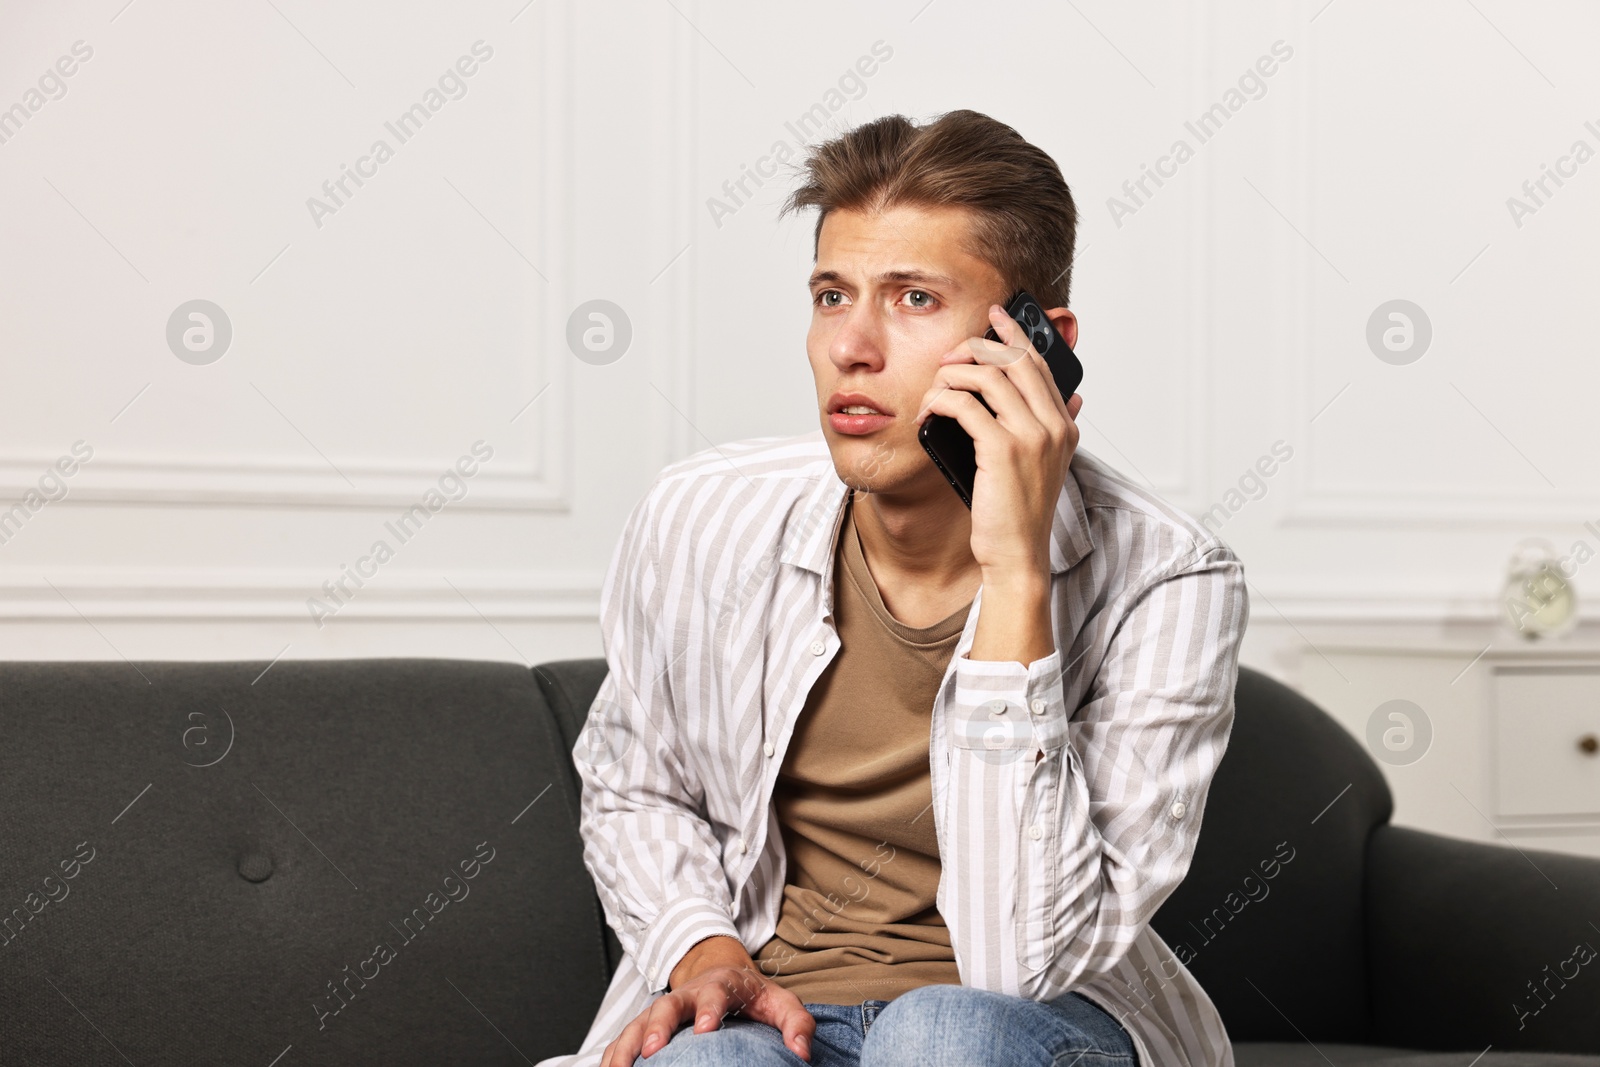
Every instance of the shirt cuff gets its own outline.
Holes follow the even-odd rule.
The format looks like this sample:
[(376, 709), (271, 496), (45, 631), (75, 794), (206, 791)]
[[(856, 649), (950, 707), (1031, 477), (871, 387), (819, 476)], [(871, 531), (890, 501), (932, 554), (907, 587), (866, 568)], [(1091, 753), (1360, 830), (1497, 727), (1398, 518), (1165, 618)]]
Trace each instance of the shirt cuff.
[(958, 684), (981, 700), (999, 698), (1021, 703), (1036, 696), (1053, 697), (1057, 703), (1061, 703), (1061, 654), (1059, 649), (1040, 659), (1034, 660), (1025, 667), (1016, 660), (973, 660), (964, 652), (957, 661)]
[(637, 965), (647, 984), (647, 990), (653, 994), (661, 992), (667, 988), (672, 970), (695, 944), (710, 936), (723, 935), (742, 940), (729, 914), (731, 902), (718, 903), (702, 896), (690, 895), (670, 900), (645, 932), (640, 942)]
[(1060, 649), (1025, 666), (1016, 661), (972, 660), (964, 654), (956, 660), (956, 745), (963, 747), (1026, 747), (1032, 742), (1047, 752), (1056, 750), (1066, 739), (1068, 714), (1065, 701)]

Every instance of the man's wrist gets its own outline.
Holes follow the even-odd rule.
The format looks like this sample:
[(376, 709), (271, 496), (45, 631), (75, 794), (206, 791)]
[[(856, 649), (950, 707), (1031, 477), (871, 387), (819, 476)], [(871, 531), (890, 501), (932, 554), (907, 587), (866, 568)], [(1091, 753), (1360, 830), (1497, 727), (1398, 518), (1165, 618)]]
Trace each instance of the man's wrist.
[(981, 571), (981, 583), (986, 590), (1000, 591), (1009, 596), (1047, 598), (1051, 584), (1051, 574), (1047, 565), (1042, 568), (1019, 569), (1014, 567)]
[(1049, 573), (996, 572), (984, 575), (981, 607), (973, 644), (967, 654), (967, 659), (1020, 662), (1024, 666), (1049, 655), (1056, 648), (1051, 626)]
[(724, 935), (713, 935), (699, 941), (688, 950), (669, 975), (668, 991), (677, 989), (708, 969), (718, 966), (737, 966), (754, 967), (754, 961), (742, 943), (738, 939)]

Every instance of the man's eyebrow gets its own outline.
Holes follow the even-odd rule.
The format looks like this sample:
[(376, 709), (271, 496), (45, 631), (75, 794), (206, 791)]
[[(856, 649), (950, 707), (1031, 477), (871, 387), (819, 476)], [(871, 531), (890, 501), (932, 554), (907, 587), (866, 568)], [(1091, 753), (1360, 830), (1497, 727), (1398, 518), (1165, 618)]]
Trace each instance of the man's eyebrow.
[[(883, 272), (876, 277), (880, 283), (906, 283), (936, 286), (949, 290), (961, 288), (959, 284), (953, 277), (912, 269), (901, 269)], [(814, 288), (820, 284), (840, 284), (846, 281), (842, 274), (833, 270), (817, 270), (809, 279), (808, 288)]]

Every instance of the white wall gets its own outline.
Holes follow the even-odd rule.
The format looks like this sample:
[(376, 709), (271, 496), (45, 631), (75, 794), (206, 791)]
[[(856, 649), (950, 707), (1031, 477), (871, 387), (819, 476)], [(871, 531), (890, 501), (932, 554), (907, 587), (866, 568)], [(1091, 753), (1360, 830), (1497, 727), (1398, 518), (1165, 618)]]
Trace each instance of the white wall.
[[(893, 111), (920, 117), (967, 106), (1008, 121), (1059, 159), (1082, 211), (1074, 304), (1082, 324), (1084, 446), (1198, 514), (1232, 500), (1222, 533), (1244, 557), (1255, 597), (1246, 660), (1297, 683), (1328, 678), (1322, 646), (1510, 647), (1495, 601), (1513, 544), (1541, 535), (1565, 552), (1600, 515), (1593, 437), (1600, 372), (1590, 337), (1600, 162), (1583, 164), (1533, 212), (1514, 217), (1507, 200), (1581, 141), (1600, 150), (1599, 9), (1575, 3), (1075, 3), (751, 6), (717, 1), (202, 4), (107, 0), (87, 5), (12, 4), (0, 12), (0, 106), (27, 110), (0, 145), (0, 360), (0, 501), (16, 500), (79, 441), (94, 454), (0, 549), (0, 656), (11, 658), (255, 658), (434, 654), (534, 661), (598, 654), (597, 589), (625, 514), (663, 463), (715, 442), (817, 426), (803, 344), (812, 218), (774, 220), (789, 179), (766, 178), (729, 214), (708, 203), (782, 141), (797, 152), (793, 121), (820, 103), (838, 129)], [(569, 314), (594, 298), (620, 305), (633, 328), (627, 352), (603, 366), (578, 360), (565, 341)], [(192, 299), (215, 301), (232, 324), (231, 346), (215, 363), (186, 364), (167, 346), (168, 317)], [(1415, 302), (1431, 321), (1432, 346), (1405, 366), (1379, 360), (1365, 338), (1374, 309), (1395, 298)], [(479, 440), (494, 450), (464, 489), (404, 545), (385, 528)], [(305, 601), (382, 538), (397, 551), (329, 622), (313, 622)], [(381, 138), (394, 152), (337, 206), (321, 190)], [(404, 143), (386, 128), (444, 77), (436, 112)], [(1123, 191), (1183, 139), (1194, 154), (1136, 200)], [(1274, 445), (1291, 453), (1253, 498), (1226, 495)], [(28, 94), (79, 41), (80, 60), (58, 100)], [(1190, 125), (1219, 103), (1227, 119), (1203, 142)], [(1599, 645), (1587, 623), (1569, 645)]]

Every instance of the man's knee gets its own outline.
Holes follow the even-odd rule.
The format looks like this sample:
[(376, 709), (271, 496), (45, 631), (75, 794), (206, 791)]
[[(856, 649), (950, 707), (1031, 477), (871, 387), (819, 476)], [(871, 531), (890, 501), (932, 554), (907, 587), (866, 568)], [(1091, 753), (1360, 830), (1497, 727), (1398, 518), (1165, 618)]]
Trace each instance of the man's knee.
[(948, 984), (921, 986), (894, 1000), (878, 1014), (863, 1044), (861, 1067), (910, 1067), (942, 1062), (1001, 1067), (1053, 1062), (1064, 1049), (1084, 1053), (1081, 1063), (1132, 1063), (1134, 1054), (1130, 1038), (1113, 1021), (1090, 1002), (1077, 998), (1062, 1004), (1046, 1004), (993, 991)]
[(993, 995), (970, 987), (952, 984), (932, 984), (915, 988), (897, 997), (881, 1011), (873, 1022), (863, 1049), (865, 1065), (869, 1049), (877, 1054), (870, 1062), (887, 1064), (939, 1062), (939, 1056), (952, 1051), (945, 1046), (949, 1033), (967, 1031), (966, 1019), (995, 1007), (985, 1002)]
[(899, 996), (884, 1007), (873, 1024), (874, 1030), (887, 1022), (892, 1029), (903, 1026), (915, 1028), (920, 1024), (936, 1018), (948, 1018), (952, 1013), (993, 1011), (1002, 995), (972, 987), (955, 984), (940, 983), (916, 987)]
[(792, 1067), (798, 1060), (782, 1046), (782, 1032), (768, 1024), (741, 1018), (726, 1018), (719, 1029), (698, 1033), (690, 1025), (678, 1030), (667, 1044), (648, 1057), (641, 1055), (634, 1060), (634, 1067), (782, 1067)]

